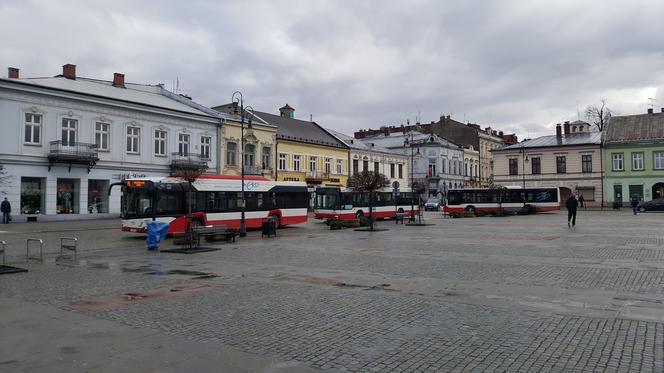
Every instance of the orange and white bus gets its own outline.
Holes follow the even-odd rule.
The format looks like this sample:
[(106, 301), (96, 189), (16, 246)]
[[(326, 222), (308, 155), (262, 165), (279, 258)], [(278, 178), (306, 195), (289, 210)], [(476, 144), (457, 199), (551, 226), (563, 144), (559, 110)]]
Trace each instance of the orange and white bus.
[[(186, 200), (190, 185), (186, 180), (176, 177), (151, 177), (153, 178), (128, 179), (118, 184), (122, 186), (122, 231), (146, 233), (146, 224), (153, 219), (169, 223), (169, 233), (186, 231)], [(247, 228), (260, 227), (263, 219), (270, 217), (276, 219), (278, 226), (306, 223), (309, 197), (306, 184), (302, 182), (279, 182), (256, 176), (244, 176), (245, 202), (245, 220)], [(191, 184), (192, 198), (192, 225), (223, 225), (239, 229), (242, 209), (242, 182), (239, 176), (204, 174)]]
[(513, 187), (509, 186), (502, 189), (471, 188), (465, 189), (457, 189), (449, 190), (447, 194), (447, 199), (444, 209), (444, 213), (457, 212), (494, 211), (502, 210), (505, 211), (517, 211), (529, 206), (539, 212), (560, 210), (560, 196), (558, 188), (531, 188)]
[[(344, 219), (355, 219), (364, 216), (369, 216), (369, 193), (355, 192), (347, 188), (335, 187), (317, 187), (314, 211), (314, 218), (319, 219), (335, 218)], [(417, 215), (419, 211), (419, 204), (417, 196), (411, 192), (410, 188), (402, 188), (396, 196), (392, 189), (388, 188), (384, 188), (373, 193), (373, 204), (372, 202), (373, 216), (376, 218), (395, 218), (397, 213), (404, 213)]]

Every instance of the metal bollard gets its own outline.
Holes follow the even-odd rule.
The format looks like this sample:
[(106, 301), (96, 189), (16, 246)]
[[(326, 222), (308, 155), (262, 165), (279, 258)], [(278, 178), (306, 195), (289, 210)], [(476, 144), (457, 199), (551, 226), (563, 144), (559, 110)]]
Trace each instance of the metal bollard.
[(6, 241), (0, 241), (0, 244), (2, 248), (0, 251), (2, 254), (2, 265), (5, 265), (6, 263)]
[(29, 262), (30, 259), (36, 259), (38, 258), (31, 258), (29, 254), (30, 244), (30, 242), (39, 242), (40, 246), (40, 255), (38, 259), (38, 260), (43, 263), (43, 239), (29, 238), (26, 241), (26, 262)]
[(60, 253), (60, 258), (62, 258), (65, 256), (63, 254), (65, 249), (66, 250), (73, 251), (73, 261), (76, 262), (77, 258), (77, 244), (78, 238), (74, 237), (61, 237), (60, 240), (61, 240)]

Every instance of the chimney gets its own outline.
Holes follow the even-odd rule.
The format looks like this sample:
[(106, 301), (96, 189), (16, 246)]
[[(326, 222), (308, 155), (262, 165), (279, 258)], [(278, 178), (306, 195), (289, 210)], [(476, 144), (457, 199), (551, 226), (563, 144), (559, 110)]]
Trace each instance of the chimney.
[(664, 113), (664, 107), (662, 107), (661, 110), (662, 113)]
[(114, 73), (113, 83), (112, 85), (116, 87), (125, 88), (125, 81), (124, 74), (120, 73)]
[(76, 65), (70, 64), (65, 64), (64, 66), (63, 64), (63, 69), (62, 74), (65, 78), (75, 80), (76, 78)]
[(570, 123), (569, 121), (565, 121), (564, 124), (564, 133), (565, 135), (569, 135), (570, 133)]
[(562, 136), (562, 131), (561, 124), (559, 123), (557, 124), (556, 125), (556, 136), (559, 140)]
[(8, 78), (11, 79), (18, 79), (19, 77), (19, 70), (18, 68), (10, 67), (8, 69)]
[(283, 117), (287, 118), (294, 119), (294, 108), (291, 107), (287, 104), (285, 105), (279, 109), (280, 112), (280, 116)]
[(653, 108), (648, 108), (647, 113), (649, 114), (653, 114)]

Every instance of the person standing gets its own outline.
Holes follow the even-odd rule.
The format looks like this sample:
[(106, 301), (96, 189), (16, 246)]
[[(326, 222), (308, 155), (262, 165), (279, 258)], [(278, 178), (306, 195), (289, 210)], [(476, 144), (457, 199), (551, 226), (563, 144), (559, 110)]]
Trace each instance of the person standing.
[(575, 226), (576, 218), (578, 203), (577, 199), (575, 195), (571, 195), (567, 200), (565, 205), (568, 211), (568, 228), (571, 227)]
[(580, 207), (584, 208), (586, 207), (584, 203), (585, 201), (583, 195), (579, 195), (578, 200)]
[(11, 206), (10, 202), (8, 200), (6, 196), (0, 205), (0, 211), (2, 212), (3, 218), (3, 224), (8, 224), (10, 220)]
[(632, 205), (634, 215), (637, 215), (637, 211), (639, 203), (638, 198), (635, 196), (634, 195), (631, 201), (631, 207)]

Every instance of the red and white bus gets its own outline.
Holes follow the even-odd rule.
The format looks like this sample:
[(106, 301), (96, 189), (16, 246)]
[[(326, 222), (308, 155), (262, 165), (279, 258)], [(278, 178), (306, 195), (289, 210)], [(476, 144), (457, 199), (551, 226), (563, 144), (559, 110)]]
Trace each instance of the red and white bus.
[[(122, 231), (146, 233), (146, 223), (153, 219), (169, 223), (169, 233), (186, 231), (186, 200), (190, 185), (186, 180), (176, 177), (156, 177), (152, 178), (128, 179), (122, 182)], [(263, 219), (270, 217), (276, 219), (278, 226), (306, 223), (309, 197), (306, 184), (302, 182), (279, 182), (256, 176), (244, 176), (245, 198), (245, 220), (247, 228), (260, 227)], [(191, 184), (192, 198), (192, 225), (226, 225), (232, 228), (239, 228), (242, 208), (242, 182), (239, 176), (204, 174)]]
[(457, 189), (449, 190), (447, 194), (447, 200), (443, 211), (447, 213), (454, 212), (497, 211), (499, 210), (508, 211), (516, 211), (521, 210), (524, 206), (529, 206), (539, 212), (560, 210), (560, 196), (558, 188), (532, 188), (512, 187), (506, 187), (503, 189)]
[[(369, 193), (365, 193), (355, 192), (347, 188), (325, 186), (316, 188), (316, 195), (314, 211), (314, 215), (316, 219), (338, 218), (341, 219), (352, 219), (359, 218), (363, 216), (369, 216)], [(395, 218), (397, 213), (419, 214), (419, 208), (417, 195), (413, 194), (409, 188), (401, 189), (397, 196), (390, 188), (384, 188), (373, 193), (373, 204), (372, 202), (373, 216), (376, 218)]]

